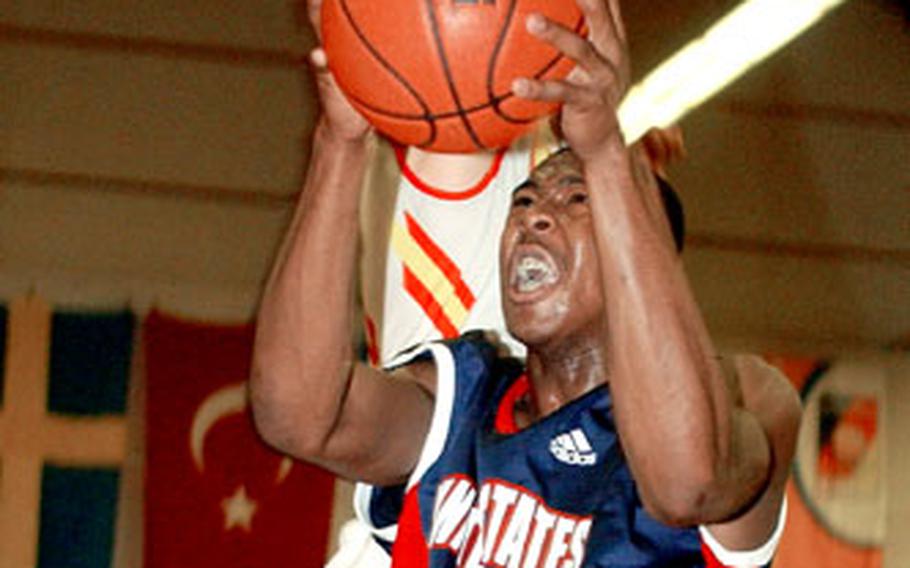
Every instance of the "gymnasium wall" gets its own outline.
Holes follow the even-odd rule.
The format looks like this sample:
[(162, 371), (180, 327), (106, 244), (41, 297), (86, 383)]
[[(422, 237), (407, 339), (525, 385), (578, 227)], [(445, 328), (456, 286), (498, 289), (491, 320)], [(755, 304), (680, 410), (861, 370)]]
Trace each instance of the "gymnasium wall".
[(910, 493), (907, 476), (910, 471), (910, 444), (907, 444), (901, 433), (910, 432), (910, 360), (905, 356), (895, 362), (892, 378), (889, 382), (890, 396), (889, 401), (887, 431), (893, 433), (887, 456), (887, 489), (889, 496), (887, 511), (887, 520), (888, 534), (884, 548), (884, 566), (888, 568), (901, 566), (910, 562), (910, 543), (905, 536), (910, 525)]
[(300, 58), (307, 35), (299, 31), (293, 7), (287, 2), (105, 2), (3, 1), (0, 5), (0, 48), (2, 129), (0, 135), (3, 199), (0, 221), (3, 278), (0, 288), (6, 295), (29, 289), (47, 291), (49, 297), (76, 302), (158, 305), (201, 315), (247, 317), (299, 183), (314, 108), (305, 88)]

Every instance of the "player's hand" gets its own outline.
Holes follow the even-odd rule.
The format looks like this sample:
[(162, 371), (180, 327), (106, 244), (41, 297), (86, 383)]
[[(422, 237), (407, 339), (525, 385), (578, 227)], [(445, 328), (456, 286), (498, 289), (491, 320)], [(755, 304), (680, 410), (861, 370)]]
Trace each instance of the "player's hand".
[(321, 29), (321, 14), (322, 0), (307, 0), (308, 17), (316, 35), (319, 45), (310, 52), (309, 59), (314, 72), (323, 114), (321, 119), (328, 129), (329, 133), (347, 141), (354, 141), (363, 139), (370, 130), (370, 126), (366, 119), (354, 109), (341, 91), (328, 67), (327, 55), (321, 45), (322, 38)]
[(309, 21), (315, 33), (318, 43), (322, 43), (321, 22), (321, 11), (323, 0), (306, 0), (307, 6), (307, 13)]
[(338, 86), (333, 75), (328, 68), (326, 54), (322, 47), (317, 47), (310, 54), (310, 62), (313, 67), (322, 110), (322, 115), (321, 119), (331, 134), (347, 141), (355, 141), (362, 140), (370, 130), (370, 126), (366, 119), (353, 108)]
[(587, 39), (569, 29), (538, 14), (529, 15), (526, 24), (529, 32), (540, 39), (549, 43), (576, 63), (575, 67), (564, 80), (541, 81), (528, 78), (517, 79), (511, 87), (518, 97), (546, 101), (562, 102), (560, 127), (566, 140), (583, 160), (608, 146), (624, 143), (617, 115), (619, 105), (628, 90), (629, 80), (629, 64), (625, 33), (621, 19), (618, 0), (576, 0), (586, 19), (589, 35)]

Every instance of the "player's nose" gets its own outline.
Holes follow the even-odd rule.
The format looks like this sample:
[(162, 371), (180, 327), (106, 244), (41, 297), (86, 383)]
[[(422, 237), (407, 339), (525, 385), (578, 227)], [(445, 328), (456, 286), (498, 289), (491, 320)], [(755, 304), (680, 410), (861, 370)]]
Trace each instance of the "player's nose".
[(527, 230), (538, 233), (544, 233), (550, 231), (554, 225), (554, 220), (550, 208), (546, 204), (538, 202), (531, 206), (524, 217), (524, 223)]

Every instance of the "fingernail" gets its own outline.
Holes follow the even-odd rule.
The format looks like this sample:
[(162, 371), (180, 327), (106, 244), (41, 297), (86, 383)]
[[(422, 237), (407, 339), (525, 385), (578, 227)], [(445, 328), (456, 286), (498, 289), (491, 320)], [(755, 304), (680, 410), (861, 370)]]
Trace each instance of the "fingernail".
[(529, 32), (534, 33), (539, 33), (543, 32), (546, 28), (546, 20), (541, 14), (537, 13), (532, 13), (527, 17), (526, 24), (526, 28)]
[(511, 89), (515, 95), (522, 97), (527, 95), (529, 90), (529, 83), (527, 79), (523, 78), (517, 78), (512, 81)]
[(310, 59), (311, 63), (319, 67), (322, 67), (326, 65), (327, 59), (325, 52), (322, 48), (315, 48), (310, 53)]

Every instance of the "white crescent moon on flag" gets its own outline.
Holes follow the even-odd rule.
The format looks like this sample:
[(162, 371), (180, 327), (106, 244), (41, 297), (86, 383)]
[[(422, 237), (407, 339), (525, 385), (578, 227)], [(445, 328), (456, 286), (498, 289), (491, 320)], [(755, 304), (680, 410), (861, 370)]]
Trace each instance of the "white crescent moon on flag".
[[(204, 445), (206, 436), (215, 423), (221, 419), (234, 414), (242, 413), (248, 403), (246, 383), (239, 382), (220, 389), (214, 392), (206, 398), (196, 411), (190, 431), (190, 448), (194, 463), (200, 472), (204, 472)], [(276, 478), (276, 484), (284, 481), (291, 471), (293, 464), (292, 460), (286, 457), (282, 460)]]
[(245, 384), (241, 382), (219, 389), (208, 396), (199, 407), (195, 414), (190, 432), (190, 447), (194, 463), (200, 472), (204, 471), (204, 462), (203, 453), (205, 438), (208, 432), (217, 421), (232, 414), (244, 412), (247, 402), (247, 397)]

